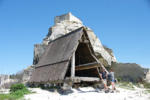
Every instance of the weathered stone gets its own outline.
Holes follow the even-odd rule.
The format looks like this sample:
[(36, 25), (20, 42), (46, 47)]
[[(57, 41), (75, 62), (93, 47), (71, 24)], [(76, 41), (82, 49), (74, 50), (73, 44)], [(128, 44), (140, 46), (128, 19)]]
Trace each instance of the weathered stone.
[(0, 86), (10, 79), (9, 76), (10, 75), (0, 75)]
[(0, 75), (0, 89), (10, 88), (11, 84), (18, 82), (16, 81), (18, 80), (12, 79), (10, 79), (10, 75)]
[(43, 44), (35, 44), (34, 47), (34, 54), (33, 63), (34, 65), (37, 64), (41, 56), (44, 52), (46, 48), (47, 45)]
[(110, 55), (104, 48), (101, 42), (98, 38), (90, 28), (87, 28), (87, 31), (92, 45), (96, 55), (99, 56), (99, 55), (102, 56), (103, 60), (104, 61), (102, 61), (104, 65), (108, 65), (106, 64), (111, 65), (111, 62), (116, 62), (116, 58), (115, 57)]
[[(50, 42), (66, 34), (79, 28), (84, 26), (85, 27), (82, 22), (78, 18), (74, 16), (70, 13), (59, 16), (56, 16), (55, 18), (55, 22), (54, 26), (50, 27), (47, 36), (42, 40), (44, 41), (40, 44), (35, 44), (34, 47), (34, 52), (33, 65), (37, 64), (39, 62), (40, 58), (44, 52), (49, 42)], [(86, 30), (89, 36), (89, 38), (90, 40), (96, 55), (102, 61), (104, 65), (111, 65), (111, 62), (116, 62), (116, 59), (112, 52), (110, 53), (109, 54), (107, 50), (105, 50), (101, 42), (98, 38), (90, 28), (86, 27)], [(21, 75), (17, 75), (21, 77), (18, 78), (18, 77), (15, 79), (10, 79), (10, 76), (6, 75), (0, 75), (0, 88), (5, 86), (5, 84), (8, 84), (18, 82), (27, 83), (30, 78), (32, 74), (32, 72), (34, 68), (34, 66), (29, 66), (28, 68), (22, 71)]]
[(47, 34), (46, 38), (43, 39), (43, 44), (47, 44), (46, 45), (51, 41), (58, 38), (59, 37), (60, 37), (76, 29), (78, 29), (78, 28), (83, 26), (82, 22), (77, 18), (70, 13), (66, 14), (60, 16), (56, 16), (55, 19), (55, 25), (50, 28), (49, 29), (48, 36)]
[(149, 70), (146, 74), (146, 82), (150, 83), (150, 68)]
[(60, 16), (56, 16), (55, 19), (55, 24), (60, 23), (64, 21), (68, 21), (82, 24), (82, 20), (81, 22), (77, 17), (73, 16), (70, 12), (67, 14), (65, 14)]
[[(49, 27), (49, 31), (47, 35), (43, 40), (43, 43), (41, 44), (36, 45), (34, 51), (34, 59), (33, 64), (37, 64), (37, 61), (38, 63), (40, 57), (43, 53), (45, 49), (45, 48), (42, 47), (48, 45), (49, 42), (54, 40), (64, 35), (69, 33), (70, 32), (83, 26), (85, 27), (79, 19), (71, 14), (72, 13), (67, 13), (69, 14), (65, 14), (60, 16), (56, 16), (55, 18), (55, 22), (54, 27), (53, 25), (50, 29)], [(90, 38), (90, 40), (94, 49), (95, 53), (99, 59), (103, 62), (104, 65), (111, 65), (111, 62), (116, 62), (116, 59), (114, 55), (112, 54), (114, 53), (109, 54), (104, 48), (101, 42), (90, 28), (87, 27), (86, 29)]]
[(25, 68), (23, 72), (22, 83), (26, 84), (30, 78), (32, 74), (34, 67), (35, 66), (30, 66), (26, 68), (26, 70)]

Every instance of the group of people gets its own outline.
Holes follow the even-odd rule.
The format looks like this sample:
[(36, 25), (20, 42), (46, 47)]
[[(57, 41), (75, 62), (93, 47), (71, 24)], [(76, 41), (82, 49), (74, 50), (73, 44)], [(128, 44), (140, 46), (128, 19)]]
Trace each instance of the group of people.
[(100, 72), (100, 77), (104, 85), (104, 87), (105, 91), (109, 90), (108, 86), (107, 85), (108, 78), (111, 83), (112, 87), (112, 91), (114, 91), (116, 89), (115, 86), (115, 78), (113, 69), (111, 68), (109, 72), (106, 72), (105, 69), (102, 69), (102, 72)]

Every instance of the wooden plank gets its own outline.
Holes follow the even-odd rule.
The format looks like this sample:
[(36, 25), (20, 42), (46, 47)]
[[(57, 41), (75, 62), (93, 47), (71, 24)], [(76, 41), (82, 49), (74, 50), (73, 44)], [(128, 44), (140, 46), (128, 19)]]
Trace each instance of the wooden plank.
[(96, 77), (76, 77), (78, 76), (75, 77), (71, 79), (68, 77), (67, 76), (66, 80), (71, 80), (75, 83), (84, 82), (99, 82), (100, 80), (100, 78)]
[(84, 66), (76, 67), (75, 70), (85, 70), (95, 68), (97, 68), (97, 65), (94, 65), (90, 66)]
[(75, 51), (72, 56), (71, 63), (71, 78), (75, 77)]
[(75, 70), (85, 70), (89, 69), (96, 68), (98, 67), (98, 63), (94, 62), (96, 63), (85, 64), (78, 66), (75, 67)]
[(89, 43), (89, 40), (79, 40), (80, 43)]
[(108, 75), (109, 73), (107, 70), (99, 60), (92, 54), (92, 55), (101, 67), (105, 70)]
[(76, 67), (84, 66), (97, 65), (99, 63), (95, 62), (93, 62), (91, 63), (82, 64), (77, 66)]

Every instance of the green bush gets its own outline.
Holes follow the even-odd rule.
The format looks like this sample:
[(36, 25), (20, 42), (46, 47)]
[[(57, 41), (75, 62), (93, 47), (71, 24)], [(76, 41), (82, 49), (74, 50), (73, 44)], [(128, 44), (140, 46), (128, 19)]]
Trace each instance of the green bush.
[(13, 84), (10, 89), (10, 94), (12, 97), (19, 98), (23, 97), (25, 94), (29, 94), (31, 92), (26, 88), (27, 87), (23, 85), (25, 84)]
[(17, 92), (15, 91), (27, 89), (23, 84), (13, 84), (10, 88), (10, 92), (12, 93), (13, 92)]
[(8, 94), (0, 94), (0, 100), (17, 100), (21, 98), (26, 94), (29, 94), (31, 92), (22, 84), (13, 84), (10, 88), (10, 93)]
[(144, 83), (143, 86), (144, 84), (144, 88), (149, 88), (150, 90), (150, 83)]

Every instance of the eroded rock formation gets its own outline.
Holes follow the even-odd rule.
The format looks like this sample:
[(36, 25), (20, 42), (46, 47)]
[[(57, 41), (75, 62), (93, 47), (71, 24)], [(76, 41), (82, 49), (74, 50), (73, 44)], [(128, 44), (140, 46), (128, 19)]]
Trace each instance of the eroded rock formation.
[(90, 40), (94, 49), (95, 53), (99, 59), (103, 62), (104, 65), (111, 65), (111, 62), (116, 62), (116, 59), (114, 55), (112, 54), (114, 53), (109, 54), (104, 48), (101, 42), (91, 29), (83, 25), (82, 21), (78, 19), (78, 18), (74, 16), (70, 13), (68, 13), (60, 16), (56, 16), (55, 18), (55, 22), (54, 26), (50, 27), (49, 30), (48, 34), (47, 35), (43, 40), (42, 44), (36, 44), (34, 50), (34, 57), (33, 64), (37, 64), (40, 58), (49, 42), (54, 40), (57, 39), (57, 38), (69, 33), (70, 32), (83, 26), (87, 28), (86, 29), (90, 38)]
[(26, 70), (25, 68), (23, 72), (22, 83), (26, 84), (30, 78), (32, 74), (33, 68), (34, 70), (33, 66), (30, 66), (26, 68)]
[(17, 82), (17, 80), (12, 79), (11, 80), (10, 75), (0, 75), (0, 89), (7, 88), (9, 88), (11, 85), (12, 84)]
[(149, 70), (146, 74), (146, 82), (150, 83), (150, 68)]

